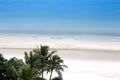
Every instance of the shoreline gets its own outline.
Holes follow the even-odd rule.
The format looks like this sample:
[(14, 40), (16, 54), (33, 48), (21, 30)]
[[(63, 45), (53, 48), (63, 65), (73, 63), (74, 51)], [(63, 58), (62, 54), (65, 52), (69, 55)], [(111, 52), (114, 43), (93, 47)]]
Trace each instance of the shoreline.
[(84, 40), (78, 40), (70, 38), (61, 38), (63, 39), (56, 38), (58, 39), (54, 38), (49, 38), (49, 36), (41, 37), (40, 36), (38, 37), (22, 36), (1, 36), (0, 41), (0, 49), (11, 49), (15, 50), (13, 49), (24, 50), (31, 50), (35, 48), (37, 44), (38, 47), (40, 44), (43, 45), (47, 45), (49, 46), (51, 50), (76, 50), (80, 51), (81, 50), (85, 50), (90, 51), (88, 50), (95, 51), (105, 51), (120, 52), (120, 42), (112, 41), (100, 41), (92, 40), (94, 41)]

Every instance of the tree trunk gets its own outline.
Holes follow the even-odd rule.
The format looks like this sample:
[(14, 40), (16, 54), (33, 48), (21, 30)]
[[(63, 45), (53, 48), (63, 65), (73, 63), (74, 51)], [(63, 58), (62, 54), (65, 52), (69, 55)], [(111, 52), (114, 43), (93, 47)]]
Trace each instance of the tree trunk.
[(51, 80), (53, 71), (52, 69), (51, 71), (49, 80)]
[(43, 73), (43, 69), (42, 72), (42, 79), (44, 77)]

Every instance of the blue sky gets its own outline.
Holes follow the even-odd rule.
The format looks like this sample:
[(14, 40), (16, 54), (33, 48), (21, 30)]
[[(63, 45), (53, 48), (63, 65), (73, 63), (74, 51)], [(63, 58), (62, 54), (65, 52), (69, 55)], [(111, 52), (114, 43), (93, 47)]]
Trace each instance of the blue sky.
[(73, 30), (79, 31), (79, 30), (83, 31), (86, 30), (94, 31), (92, 30), (111, 31), (119, 31), (120, 29), (120, 0), (0, 0), (0, 29), (3, 30), (10, 29), (8, 30), (20, 29), (20, 30), (24, 29), (28, 29), (28, 28), (32, 30), (41, 29), (46, 30), (44, 29), (51, 30), (55, 30), (57, 29), (62, 31), (63, 30), (68, 30), (68, 29), (72, 31)]

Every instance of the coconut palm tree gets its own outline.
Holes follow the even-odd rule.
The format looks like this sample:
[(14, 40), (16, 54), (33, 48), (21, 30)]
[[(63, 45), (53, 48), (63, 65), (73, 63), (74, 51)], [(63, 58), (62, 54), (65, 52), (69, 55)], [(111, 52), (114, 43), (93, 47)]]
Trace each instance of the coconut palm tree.
[(38, 56), (33, 53), (33, 51), (28, 52), (30, 53), (25, 52), (25, 63), (31, 67), (29, 68), (36, 68), (37, 64)]
[(50, 53), (49, 48), (48, 46), (39, 46), (41, 47), (36, 47), (38, 48), (33, 50), (33, 51), (36, 55), (37, 53), (38, 58), (39, 58), (38, 62), (39, 62), (38, 68), (42, 76), (43, 79), (44, 75), (43, 77), (44, 71), (47, 71), (48, 69), (49, 58), (57, 51), (51, 51)]
[(57, 72), (59, 76), (61, 79), (62, 80), (62, 75), (61, 71), (64, 71), (64, 68), (67, 68), (67, 66), (63, 64), (63, 60), (57, 55), (55, 55), (51, 57), (49, 65), (49, 70), (47, 71), (50, 71), (50, 75), (49, 80), (51, 80), (52, 75), (53, 71)]
[(59, 77), (53, 79), (56, 80), (56, 79), (58, 80), (62, 80), (62, 75), (61, 71), (63, 71), (65, 66), (66, 67), (68, 66), (64, 65), (63, 66), (63, 61), (58, 55), (54, 55), (54, 53), (57, 51), (50, 51), (48, 46), (40, 46), (33, 50), (29, 52), (30, 53), (25, 52), (25, 63), (20, 59), (16, 59), (18, 58), (14, 57), (9, 60), (6, 60), (0, 53), (0, 80), (47, 80), (42, 77), (44, 77), (43, 74), (45, 72), (50, 72), (50, 76), (49, 80), (51, 80), (52, 75), (55, 70), (58, 73)]

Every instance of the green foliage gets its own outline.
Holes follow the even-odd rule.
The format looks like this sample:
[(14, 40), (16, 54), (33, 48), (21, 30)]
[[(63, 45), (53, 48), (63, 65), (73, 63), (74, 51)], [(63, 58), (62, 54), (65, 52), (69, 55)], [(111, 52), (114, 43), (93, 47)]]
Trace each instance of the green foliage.
[(7, 61), (7, 65), (9, 66), (13, 66), (16, 70), (20, 70), (18, 69), (25, 65), (23, 61), (20, 59), (16, 59), (18, 58), (15, 57), (11, 58), (11, 59)]
[[(50, 77), (49, 80), (64, 80), (62, 79), (62, 75), (61, 71), (63, 71), (67, 66), (63, 64), (64, 62), (59, 56), (54, 54), (56, 51), (51, 51), (51, 53), (48, 46), (40, 46), (33, 50), (28, 53), (29, 52), (25, 52), (25, 62), (22, 61), (24, 60), (18, 59), (15, 57), (14, 57), (9, 60), (5, 59), (2, 55), (1, 53), (0, 56), (0, 80), (48, 80), (44, 78), (44, 73), (50, 73)], [(52, 74), (53, 72), (57, 72), (59, 77), (54, 77), (56, 78), (50, 79), (52, 78)]]
[(38, 58), (37, 63), (38, 63), (37, 68), (39, 71), (43, 79), (44, 75), (43, 77), (45, 71), (49, 71), (48, 70), (49, 63), (50, 61), (49, 62), (50, 58), (56, 51), (49, 52), (51, 51), (49, 51), (49, 47), (47, 46), (42, 46), (38, 47), (37, 45), (37, 48), (32, 51), (38, 56), (37, 60)]
[(5, 76), (6, 71), (6, 67), (5, 62), (6, 64), (6, 59), (4, 58), (2, 54), (0, 54), (0, 80), (3, 80)]
[(49, 80), (51, 80), (52, 75), (53, 71), (57, 72), (60, 78), (62, 79), (62, 75), (61, 71), (64, 71), (64, 68), (67, 68), (67, 66), (63, 64), (63, 60), (57, 55), (53, 55), (52, 57), (51, 55), (49, 66), (48, 72), (49, 70), (51, 73)]
[(25, 63), (31, 67), (32, 69), (33, 67), (36, 68), (37, 67), (37, 63), (38, 57), (35, 53), (34, 55), (32, 51), (28, 52), (30, 53), (25, 52)]
[(21, 70), (20, 76), (20, 80), (34, 80), (39, 76), (37, 70), (35, 68), (31, 68), (28, 66), (24, 66)]

